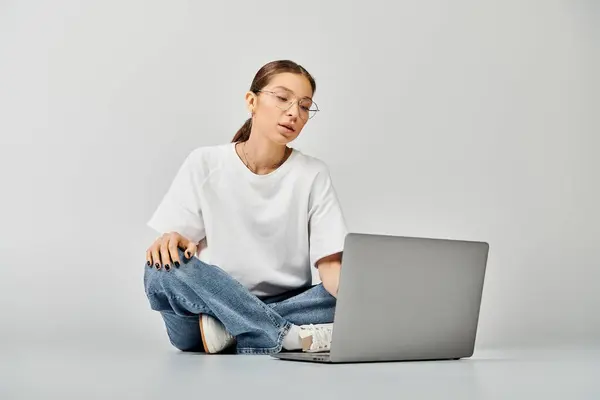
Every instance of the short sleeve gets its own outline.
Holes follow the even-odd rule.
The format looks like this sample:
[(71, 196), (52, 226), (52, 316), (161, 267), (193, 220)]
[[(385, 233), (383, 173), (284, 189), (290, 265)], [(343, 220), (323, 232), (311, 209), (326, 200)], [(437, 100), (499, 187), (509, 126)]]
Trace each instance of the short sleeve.
[(205, 227), (202, 216), (200, 197), (200, 190), (204, 181), (205, 175), (197, 152), (192, 152), (187, 156), (159, 205), (147, 223), (147, 225), (160, 233), (170, 232), (174, 231), (196, 243), (200, 242), (205, 236)]
[(342, 209), (340, 205), (338, 197), (332, 182), (328, 169), (325, 166), (315, 177), (310, 195), (309, 208), (309, 236), (310, 258), (311, 266), (316, 266), (316, 262), (325, 257), (343, 251), (345, 238), (348, 232)]

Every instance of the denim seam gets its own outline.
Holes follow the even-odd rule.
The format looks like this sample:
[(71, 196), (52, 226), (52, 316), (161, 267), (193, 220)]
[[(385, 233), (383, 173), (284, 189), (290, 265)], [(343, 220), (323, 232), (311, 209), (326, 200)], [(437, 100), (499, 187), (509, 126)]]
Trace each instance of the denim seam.
[(189, 301), (182, 297), (175, 295), (173, 295), (172, 298), (181, 301), (181, 302), (192, 306), (198, 309), (202, 310), (206, 310), (206, 307), (198, 304), (193, 303)]
[(170, 295), (164, 292), (159, 291), (156, 291), (152, 292), (148, 292), (147, 295), (150, 296), (158, 294), (163, 295), (168, 298), (173, 299), (185, 304), (190, 305), (195, 308), (206, 311), (207, 307), (197, 304), (190, 302), (184, 298), (176, 295)]
[(235, 350), (239, 354), (272, 354), (281, 352), (283, 339), (287, 334), (291, 328), (292, 324), (290, 322), (286, 321), (278, 336), (277, 345), (273, 347), (269, 348), (239, 348)]

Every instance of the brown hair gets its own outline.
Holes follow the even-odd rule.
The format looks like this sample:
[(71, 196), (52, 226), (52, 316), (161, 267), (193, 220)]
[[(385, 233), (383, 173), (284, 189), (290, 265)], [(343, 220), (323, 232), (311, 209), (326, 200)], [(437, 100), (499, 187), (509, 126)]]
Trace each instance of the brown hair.
[[(263, 66), (256, 74), (252, 82), (249, 91), (256, 93), (265, 87), (275, 75), (286, 72), (299, 74), (304, 76), (309, 80), (313, 93), (316, 91), (316, 83), (314, 79), (308, 71), (300, 65), (290, 60), (280, 60), (270, 62)], [(249, 139), (252, 125), (252, 118), (248, 118), (232, 139), (232, 142), (244, 142)]]

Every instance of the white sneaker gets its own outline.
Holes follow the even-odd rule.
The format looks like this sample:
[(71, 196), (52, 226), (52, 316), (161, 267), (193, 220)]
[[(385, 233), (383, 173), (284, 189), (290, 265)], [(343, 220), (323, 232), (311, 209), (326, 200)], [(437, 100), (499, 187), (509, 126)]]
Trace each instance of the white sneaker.
[(235, 343), (235, 338), (228, 332), (226, 330), (223, 324), (219, 321), (211, 316), (205, 314), (201, 314), (199, 322), (204, 351), (208, 354), (217, 354)]
[(300, 331), (299, 335), (302, 343), (302, 350), (306, 352), (316, 352), (329, 351), (331, 346), (333, 326), (331, 322), (330, 324), (320, 324), (314, 325), (312, 324), (300, 326)]

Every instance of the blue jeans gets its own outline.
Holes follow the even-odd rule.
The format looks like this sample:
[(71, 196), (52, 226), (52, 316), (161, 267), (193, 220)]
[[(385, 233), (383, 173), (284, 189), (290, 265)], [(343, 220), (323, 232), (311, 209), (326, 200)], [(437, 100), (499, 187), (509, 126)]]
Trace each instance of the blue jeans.
[(283, 338), (293, 324), (297, 325), (329, 323), (333, 322), (336, 299), (327, 292), (321, 284), (296, 290), (273, 297), (259, 298), (219, 267), (207, 264), (195, 257), (186, 260), (183, 250), (179, 250), (179, 256), (182, 263), (179, 268), (172, 266), (169, 272), (162, 267), (158, 270), (145, 266), (144, 283), (145, 291), (152, 309), (160, 312), (166, 326), (167, 334), (172, 345), (183, 351), (203, 351), (199, 323), (199, 314), (206, 314), (214, 317), (223, 323), (228, 332), (236, 338), (236, 351), (240, 354), (273, 354), (281, 351)]

